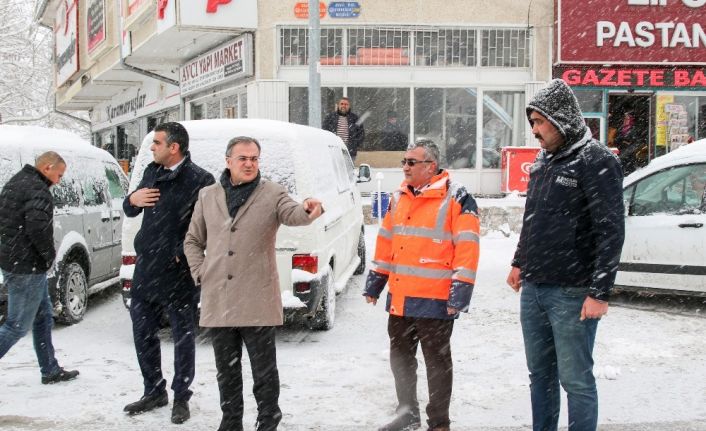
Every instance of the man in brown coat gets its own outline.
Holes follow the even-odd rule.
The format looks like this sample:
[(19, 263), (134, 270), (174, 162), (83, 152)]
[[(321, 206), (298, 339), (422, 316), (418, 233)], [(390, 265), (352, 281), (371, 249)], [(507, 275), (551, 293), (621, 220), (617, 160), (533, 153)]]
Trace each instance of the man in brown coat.
[(257, 140), (249, 137), (237, 137), (230, 140), (226, 152), (226, 167), (218, 183), (201, 190), (184, 243), (184, 249), (194, 280), (201, 285), (201, 309), (200, 326), (211, 328), (217, 371), (217, 377), (223, 415), (219, 431), (242, 431), (243, 403), (243, 388), (241, 367), (242, 343), (246, 346), (250, 359), (254, 383), (253, 390), (258, 408), (257, 431), (276, 430), (282, 416), (278, 403), (279, 391), (279, 380), (276, 362), (275, 327), (283, 324), (283, 314), (275, 254), (276, 233), (280, 225), (299, 226), (309, 224), (323, 213), (321, 202), (310, 198), (300, 204), (290, 198), (283, 186), (260, 178), (259, 167), (260, 145)]

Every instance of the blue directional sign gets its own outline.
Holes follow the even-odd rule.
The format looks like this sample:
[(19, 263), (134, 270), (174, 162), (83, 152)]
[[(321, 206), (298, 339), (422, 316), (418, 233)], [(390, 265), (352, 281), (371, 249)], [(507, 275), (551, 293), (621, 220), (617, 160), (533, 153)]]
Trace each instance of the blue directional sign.
[(328, 13), (331, 18), (356, 18), (360, 15), (361, 9), (359, 2), (340, 1), (335, 2), (330, 2), (328, 8)]

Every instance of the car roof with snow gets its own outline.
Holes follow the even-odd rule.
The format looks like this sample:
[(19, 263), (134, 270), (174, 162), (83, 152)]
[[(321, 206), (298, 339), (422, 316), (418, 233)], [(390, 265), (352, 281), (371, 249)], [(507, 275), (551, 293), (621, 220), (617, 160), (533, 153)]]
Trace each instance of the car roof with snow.
[(91, 145), (88, 141), (82, 138), (75, 133), (60, 129), (35, 126), (7, 125), (0, 125), (0, 145), (4, 147), (15, 147), (23, 149), (33, 149), (37, 147), (47, 151), (50, 150), (55, 151), (63, 156), (62, 152), (65, 153), (79, 153), (83, 155), (97, 156), (103, 159), (112, 159), (110, 153)]
[(646, 166), (634, 172), (626, 177), (624, 181), (624, 187), (629, 185), (660, 170), (674, 166), (686, 164), (702, 163), (706, 163), (706, 139), (701, 139), (690, 144), (684, 145), (662, 156), (655, 158)]
[[(263, 177), (285, 186), (291, 195), (309, 196), (316, 190), (330, 186), (333, 178), (334, 188), (336, 175), (331, 166), (329, 153), (331, 147), (341, 152), (346, 148), (340, 138), (329, 132), (321, 129), (281, 121), (258, 119), (208, 119), (202, 120), (181, 121), (189, 135), (189, 150), (193, 161), (214, 175), (218, 179), (225, 166), (225, 152), (228, 141), (234, 137), (245, 136), (256, 138), (261, 145), (260, 166)], [(142, 176), (144, 169), (153, 159), (150, 149), (154, 133), (150, 132), (145, 137), (141, 145), (130, 182), (130, 192), (136, 188)], [(305, 170), (315, 170), (314, 175), (297, 175), (296, 173)]]

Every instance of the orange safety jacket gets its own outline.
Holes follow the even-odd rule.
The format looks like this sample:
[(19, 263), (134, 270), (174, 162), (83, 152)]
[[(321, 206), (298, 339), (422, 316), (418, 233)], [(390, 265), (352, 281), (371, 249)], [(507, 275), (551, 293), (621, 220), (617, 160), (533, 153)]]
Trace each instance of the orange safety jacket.
[(442, 171), (433, 177), (430, 183), (416, 193), (405, 183), (392, 195), (389, 210), (378, 233), (373, 268), (369, 273), (364, 295), (378, 298), (385, 285), (389, 286), (386, 309), (393, 315), (414, 317), (452, 319), (459, 315), (448, 316), (447, 306), (467, 312), (474, 284), (479, 256), (479, 221), (476, 202), (462, 185), (451, 182), (447, 171)]

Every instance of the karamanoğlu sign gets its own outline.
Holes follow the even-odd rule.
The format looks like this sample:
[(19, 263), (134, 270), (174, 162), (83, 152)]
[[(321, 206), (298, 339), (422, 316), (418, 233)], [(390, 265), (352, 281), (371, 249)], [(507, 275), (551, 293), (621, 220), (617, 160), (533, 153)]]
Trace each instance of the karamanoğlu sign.
[(706, 0), (557, 0), (558, 27), (557, 32), (557, 63), (612, 64), (706, 64)]
[(677, 66), (669, 67), (632, 67), (628, 66), (610, 67), (574, 65), (570, 66), (556, 66), (553, 70), (554, 78), (561, 78), (571, 86), (614, 87), (666, 87), (700, 89), (706, 89), (706, 68), (702, 67)]

